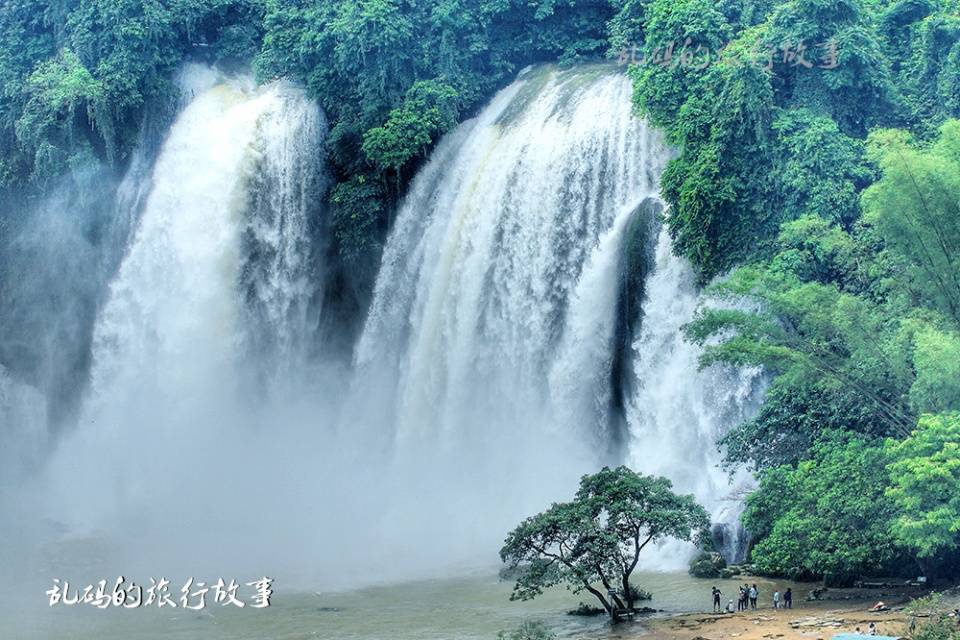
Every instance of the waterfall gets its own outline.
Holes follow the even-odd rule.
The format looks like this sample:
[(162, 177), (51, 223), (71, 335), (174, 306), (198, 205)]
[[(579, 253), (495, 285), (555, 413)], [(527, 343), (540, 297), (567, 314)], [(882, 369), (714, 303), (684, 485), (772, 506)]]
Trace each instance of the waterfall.
[(317, 270), (312, 260), (310, 217), (321, 195), (317, 152), (325, 126), (319, 110), (294, 87), (279, 82), (257, 90), (247, 77), (223, 80), (197, 93), (173, 126), (157, 160), (142, 219), (98, 319), (94, 337), (93, 402), (115, 404), (128, 396), (134, 411), (144, 390), (183, 405), (231, 390), (243, 355), (237, 345), (249, 342), (270, 342), (278, 357), (288, 356), (309, 331), (307, 309), (317, 293), (309, 279)]
[[(669, 236), (660, 223), (659, 177), (671, 154), (658, 134), (631, 113), (629, 78), (603, 66), (564, 71), (546, 67), (528, 71), (494, 98), (483, 111), (444, 139), (410, 188), (387, 243), (371, 309), (355, 352), (355, 389), (367, 411), (352, 414), (352, 424), (368, 425), (369, 440), (381, 440), (393, 472), (419, 488), (411, 492), (430, 502), (451, 494), (468, 501), (474, 514), (450, 505), (448, 520), (466, 520), (478, 527), (504, 526), (570, 493), (578, 475), (601, 465), (625, 462), (639, 472), (669, 476), (680, 491), (693, 493), (728, 530), (737, 523), (739, 500), (725, 500), (745, 480), (720, 470), (716, 439), (754, 409), (761, 385), (757, 371), (698, 370), (699, 347), (685, 341), (681, 329), (701, 302), (690, 266), (672, 254)], [(440, 477), (457, 489), (448, 493), (431, 486)], [(692, 548), (669, 554), (683, 562)], [(411, 510), (406, 504), (396, 522)]]
[(374, 442), (383, 456), (375, 464), (391, 470), (385, 475), (403, 484), (402, 499), (385, 499), (385, 529), (416, 539), (420, 519), (442, 523), (444, 543), (458, 538), (480, 548), (494, 548), (518, 520), (572, 494), (580, 476), (614, 460), (606, 445), (616, 422), (611, 389), (625, 238), (637, 217), (653, 215), (642, 203), (659, 192), (658, 179), (669, 154), (659, 134), (631, 114), (631, 80), (607, 65), (566, 70), (544, 67), (528, 70), (502, 91), (475, 117), (446, 136), (410, 186), (386, 245), (371, 307), (355, 352), (354, 406), (345, 422), (363, 433), (367, 457)]
[[(125, 212), (110, 233), (125, 250), (94, 323), (88, 392), (70, 433), (58, 439), (46, 465), (47, 511), (68, 530), (117, 538), (119, 522), (141, 533), (124, 547), (129, 572), (149, 534), (150, 562), (178, 563), (200, 534), (228, 541), (204, 552), (204, 560), (275, 567), (286, 560), (329, 586), (405, 577), (463, 566), (488, 565), (505, 532), (523, 518), (573, 494), (580, 476), (606, 464), (628, 463), (639, 472), (666, 475), (709, 507), (716, 521), (728, 527), (737, 519), (730, 478), (717, 468), (716, 438), (750, 413), (762, 386), (757, 371), (697, 368), (698, 347), (684, 341), (681, 328), (701, 302), (690, 268), (671, 253), (658, 198), (659, 178), (671, 154), (660, 135), (632, 113), (630, 79), (611, 65), (529, 68), (475, 116), (444, 137), (411, 184), (390, 231), (371, 303), (349, 373), (325, 361), (321, 334), (327, 265), (323, 113), (294, 85), (280, 81), (257, 87), (251, 78), (192, 64), (179, 75), (182, 103), (155, 159), (138, 158), (116, 196)], [(99, 488), (79, 494), (68, 489), (81, 476)]]
[(129, 245), (100, 310), (94, 330), (89, 392), (75, 431), (61, 442), (50, 467), (52, 484), (94, 472), (107, 489), (83, 499), (57, 496), (56, 516), (77, 527), (98, 527), (116, 515), (163, 518), (162, 509), (184, 508), (191, 501), (175, 495), (187, 488), (188, 479), (171, 482), (170, 474), (188, 475), (193, 468), (235, 465), (250, 452), (230, 449), (244, 431), (276, 428), (283, 419), (266, 398), (272, 386), (306, 377), (302, 364), (319, 320), (323, 270), (325, 219), (322, 207), (324, 182), (321, 147), (327, 125), (319, 108), (298, 88), (281, 80), (258, 88), (249, 76), (227, 76), (195, 64), (180, 74), (184, 106), (169, 131), (154, 164), (146, 196), (120, 192), (119, 198), (143, 197), (142, 211), (131, 233)]
[(552, 395), (568, 407), (603, 403), (604, 363), (612, 358), (619, 240), (638, 203), (658, 191), (658, 178), (667, 153), (659, 136), (631, 114), (629, 78), (602, 67), (568, 71), (543, 68), (528, 72), (497, 95), (476, 119), (463, 125), (439, 146), (402, 205), (385, 251), (372, 306), (355, 354), (358, 369), (389, 371), (397, 377), (389, 402), (397, 414), (391, 432), (398, 439), (432, 440), (502, 446), (514, 437), (552, 438), (570, 412), (553, 410)]
[[(648, 278), (642, 328), (631, 347), (637, 389), (627, 403), (627, 421), (629, 428), (628, 465), (645, 473), (668, 476), (679, 491), (693, 493), (711, 514), (715, 526), (723, 533), (724, 553), (728, 559), (740, 559), (743, 551), (737, 533), (743, 495), (750, 482), (749, 475), (742, 471), (731, 476), (720, 468), (721, 458), (716, 442), (728, 429), (749, 418), (758, 407), (765, 387), (759, 368), (738, 369), (715, 365), (701, 371), (698, 366), (700, 348), (684, 338), (682, 326), (693, 319), (697, 306), (704, 303), (694, 285), (694, 273), (687, 262), (673, 254), (669, 235), (664, 228), (656, 245), (655, 268)], [(660, 567), (681, 568), (684, 553), (664, 553)]]

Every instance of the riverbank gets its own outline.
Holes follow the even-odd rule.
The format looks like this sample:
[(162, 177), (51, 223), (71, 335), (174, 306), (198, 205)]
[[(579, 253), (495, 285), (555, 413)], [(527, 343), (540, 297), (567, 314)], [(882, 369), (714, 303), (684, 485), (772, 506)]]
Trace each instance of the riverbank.
[[(611, 639), (616, 638), (630, 639), (646, 637), (668, 640), (733, 640), (818, 639), (829, 640), (835, 633), (861, 631), (866, 632), (871, 623), (875, 624), (879, 635), (901, 636), (906, 632), (909, 622), (905, 607), (912, 599), (927, 594), (927, 590), (903, 586), (876, 589), (830, 589), (825, 591), (820, 600), (806, 601), (795, 601), (793, 609), (774, 609), (768, 605), (755, 610), (731, 614), (695, 613), (673, 615), (648, 621), (642, 634), (611, 635)], [(870, 610), (878, 602), (882, 602), (890, 609), (877, 612)]]

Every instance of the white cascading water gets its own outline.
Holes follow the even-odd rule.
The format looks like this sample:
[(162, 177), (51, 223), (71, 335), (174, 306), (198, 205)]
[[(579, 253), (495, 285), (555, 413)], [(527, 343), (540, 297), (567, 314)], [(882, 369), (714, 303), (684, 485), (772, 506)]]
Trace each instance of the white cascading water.
[(430, 520), (443, 522), (444, 538), (474, 549), (496, 548), (504, 533), (521, 518), (573, 493), (579, 476), (595, 469), (607, 452), (599, 442), (608, 438), (610, 374), (613, 358), (622, 234), (642, 201), (658, 193), (658, 179), (669, 153), (658, 134), (631, 114), (629, 78), (604, 66), (567, 71), (543, 68), (528, 71), (498, 94), (478, 116), (445, 137), (411, 186), (387, 243), (369, 315), (355, 353), (354, 406), (345, 421), (389, 453), (385, 462), (411, 499), (385, 502), (384, 528), (417, 538), (418, 502), (437, 510)]
[[(445, 138), (412, 186), (387, 245), (370, 315), (356, 351), (359, 388), (379, 387), (387, 399), (375, 417), (353, 417), (391, 435), (397, 474), (421, 479), (421, 495), (430, 495), (431, 479), (452, 478), (474, 515), (451, 508), (451, 518), (500, 533), (518, 517), (542, 508), (546, 501), (571, 495), (577, 476), (611, 461), (600, 442), (611, 439), (611, 374), (625, 231), (644, 200), (658, 195), (658, 179), (670, 154), (658, 135), (631, 114), (629, 79), (608, 69), (589, 68), (565, 72), (544, 68), (528, 73), (497, 95), (478, 117)], [(717, 468), (716, 438), (751, 410), (757, 391), (757, 372), (697, 371), (698, 347), (684, 341), (680, 326), (691, 319), (698, 300), (691, 269), (671, 254), (668, 235), (662, 230), (647, 288), (642, 330), (633, 343), (633, 396), (624, 400), (629, 438), (625, 458), (636, 471), (670, 476), (679, 490), (695, 493), (721, 522), (735, 523), (737, 514), (722, 501), (732, 488), (726, 474)], [(693, 549), (671, 554), (682, 562)]]
[[(298, 378), (277, 365), (306, 345), (322, 291), (321, 254), (312, 234), (322, 227), (323, 170), (321, 150), (326, 124), (319, 107), (292, 85), (281, 81), (257, 88), (249, 76), (225, 77), (209, 68), (191, 64), (180, 76), (185, 104), (167, 136), (155, 164), (143, 210), (95, 326), (90, 387), (78, 427), (61, 444), (49, 467), (53, 487), (52, 515), (76, 531), (119, 533), (109, 523), (121, 520), (187, 537), (192, 522), (195, 531), (210, 531), (226, 513), (238, 529), (248, 518), (240, 507), (226, 504), (233, 492), (248, 488), (251, 501), (268, 497), (256, 491), (257, 431), (275, 429), (286, 417), (264, 400), (263, 383)], [(98, 488), (81, 499), (60, 489), (74, 479), (93, 475)], [(230, 491), (211, 498), (217, 487), (230, 486)]]
[[(398, 439), (478, 439), (499, 447), (518, 437), (552, 437), (569, 412), (551, 413), (551, 385), (558, 401), (576, 404), (570, 394), (592, 396), (598, 392), (597, 370), (609, 359), (615, 313), (619, 235), (641, 200), (658, 192), (658, 178), (667, 154), (659, 136), (631, 115), (629, 79), (601, 68), (564, 72), (538, 68), (498, 94), (479, 116), (446, 138), (414, 184), (400, 212), (387, 245), (372, 307), (355, 355), (361, 373), (375, 366), (397, 375), (395, 433)], [(518, 433), (518, 423), (533, 423)]]
[[(312, 253), (307, 217), (313, 199), (320, 198), (318, 151), (325, 125), (318, 107), (307, 100), (299, 89), (281, 82), (257, 90), (249, 77), (220, 78), (209, 68), (191, 65), (182, 75), (185, 95), (195, 95), (174, 124), (155, 164), (151, 189), (137, 230), (99, 318), (94, 334), (91, 411), (98, 415), (95, 405), (106, 404), (108, 411), (129, 400), (119, 414), (130, 420), (145, 393), (153, 399), (165, 398), (182, 410), (221, 394), (235, 393), (239, 360), (248, 354), (238, 347), (253, 341), (251, 332), (270, 335), (281, 358), (304, 341), (306, 307), (315, 293), (309, 280)], [(247, 320), (250, 306), (258, 318)]]
[[(677, 490), (694, 494), (710, 513), (715, 526), (723, 527), (723, 553), (730, 560), (742, 554), (738, 525), (743, 497), (752, 480), (744, 470), (730, 474), (720, 468), (722, 457), (716, 443), (730, 428), (749, 418), (759, 405), (765, 386), (763, 376), (758, 368), (737, 369), (716, 365), (700, 371), (697, 363), (702, 349), (685, 339), (682, 327), (693, 319), (696, 310), (703, 301), (694, 285), (695, 277), (689, 263), (673, 254), (669, 235), (665, 228), (657, 241), (654, 270), (647, 279), (642, 328), (632, 345), (633, 366), (638, 388), (627, 403), (627, 424), (629, 429), (628, 466), (646, 473), (669, 477)], [(674, 552), (659, 554), (658, 568), (683, 568), (688, 553), (682, 553), (673, 545)]]

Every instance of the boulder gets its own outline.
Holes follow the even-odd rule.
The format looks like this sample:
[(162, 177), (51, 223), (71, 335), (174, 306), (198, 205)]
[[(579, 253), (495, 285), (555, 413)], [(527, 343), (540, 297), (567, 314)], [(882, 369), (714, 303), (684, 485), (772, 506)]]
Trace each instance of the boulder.
[(700, 578), (719, 578), (723, 577), (723, 572), (726, 568), (726, 562), (721, 554), (714, 552), (702, 552), (691, 562), (689, 570), (690, 575)]

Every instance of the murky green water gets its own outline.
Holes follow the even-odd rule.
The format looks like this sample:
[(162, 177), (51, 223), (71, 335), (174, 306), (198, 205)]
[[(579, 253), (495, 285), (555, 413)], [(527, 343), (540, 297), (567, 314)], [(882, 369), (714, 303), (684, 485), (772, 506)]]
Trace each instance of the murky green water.
[[(613, 631), (602, 617), (585, 618), (566, 615), (566, 611), (575, 607), (582, 598), (558, 588), (529, 603), (509, 602), (512, 583), (498, 581), (496, 576), (484, 575), (441, 580), (430, 580), (337, 593), (286, 593), (279, 584), (268, 609), (226, 608), (210, 604), (201, 612), (168, 609), (100, 610), (88, 606), (58, 607), (26, 607), (0, 621), (0, 637), (15, 640), (66, 638), (78, 640), (112, 638), (128, 640), (303, 640), (312, 639), (351, 640), (493, 640), (500, 630), (514, 628), (527, 618), (542, 620), (562, 638), (609, 639), (642, 633), (644, 621)], [(716, 583), (726, 595), (736, 593), (738, 582), (693, 579), (684, 573), (645, 573), (637, 576), (637, 583), (655, 594), (649, 606), (669, 612), (709, 611), (711, 586)], [(752, 578), (761, 588), (761, 604), (769, 608), (773, 582)], [(793, 585), (798, 603), (806, 595), (807, 587)], [(41, 606), (47, 601), (42, 592), (35, 598)]]

